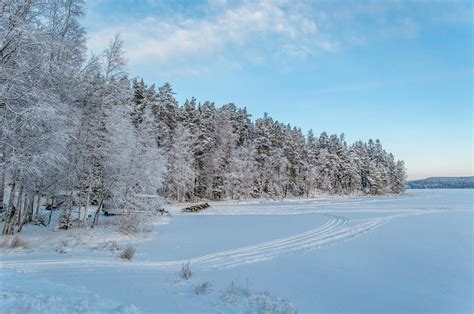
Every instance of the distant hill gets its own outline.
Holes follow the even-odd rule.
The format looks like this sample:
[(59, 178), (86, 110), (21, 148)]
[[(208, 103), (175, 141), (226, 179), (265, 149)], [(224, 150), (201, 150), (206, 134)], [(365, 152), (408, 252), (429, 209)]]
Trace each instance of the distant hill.
[(424, 179), (408, 181), (407, 184), (407, 188), (412, 189), (448, 189), (452, 188), (455, 189), (466, 188), (470, 189), (474, 188), (474, 176), (470, 176), (466, 177), (431, 177)]

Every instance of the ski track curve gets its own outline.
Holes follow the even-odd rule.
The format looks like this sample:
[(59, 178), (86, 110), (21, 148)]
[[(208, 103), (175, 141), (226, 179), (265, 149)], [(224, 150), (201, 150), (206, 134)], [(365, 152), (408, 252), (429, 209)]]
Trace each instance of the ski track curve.
[(84, 268), (97, 267), (137, 268), (150, 269), (162, 271), (179, 271), (185, 262), (189, 261), (194, 270), (208, 270), (229, 268), (270, 259), (292, 252), (323, 247), (346, 240), (370, 231), (392, 220), (403, 217), (424, 214), (426, 211), (410, 211), (383, 217), (370, 218), (362, 221), (349, 221), (347, 218), (330, 214), (324, 214), (330, 218), (322, 225), (305, 232), (291, 236), (244, 247), (209, 254), (184, 260), (164, 261), (139, 261), (127, 262), (116, 260), (87, 259), (85, 258), (75, 259), (12, 261), (0, 261), (0, 269), (5, 268), (31, 272), (47, 269)]

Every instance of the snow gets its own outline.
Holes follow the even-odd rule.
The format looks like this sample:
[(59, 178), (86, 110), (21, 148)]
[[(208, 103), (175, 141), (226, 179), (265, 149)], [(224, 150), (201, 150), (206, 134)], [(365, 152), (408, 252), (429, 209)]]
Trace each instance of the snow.
[(113, 301), (105, 300), (102, 297), (83, 288), (77, 287), (72, 288), (66, 284), (60, 284), (44, 279), (35, 279), (26, 277), (10, 271), (3, 270), (0, 274), (0, 281), (2, 282), (1, 301), (0, 301), (2, 313), (78, 313), (97, 312), (120, 313), (141, 313), (134, 304), (124, 305)]
[[(50, 256), (51, 253), (67, 256), (88, 256), (92, 250), (95, 255), (101, 255), (106, 256), (115, 255), (117, 250), (128, 245), (134, 245), (154, 235), (151, 233), (145, 233), (138, 237), (124, 234), (118, 231), (116, 217), (110, 217), (102, 216), (100, 219), (101, 223), (100, 228), (91, 229), (87, 230), (74, 228), (66, 232), (57, 230), (57, 224), (60, 211), (53, 211), (51, 223), (49, 226), (45, 227), (37, 225), (29, 225), (25, 227), (19, 236), (26, 242), (27, 246), (25, 249), (20, 248), (13, 250), (6, 250), (1, 254), (4, 256), (23, 256), (28, 259), (32, 254)], [(165, 216), (158, 216), (152, 223), (152, 225), (162, 225), (169, 223), (169, 218)], [(0, 247), (6, 247), (11, 240), (16, 236), (4, 235), (0, 239)]]
[[(290, 200), (275, 202), (213, 203), (210, 209), (197, 214), (180, 214), (177, 205), (167, 206), (175, 213), (169, 224), (157, 224), (152, 232), (144, 238), (116, 238), (118, 245), (133, 244), (137, 253), (131, 262), (122, 261), (113, 253), (95, 248), (99, 237), (104, 236), (107, 243), (115, 236), (106, 237), (110, 228), (99, 228), (96, 235), (83, 238), (91, 245), (82, 245), (80, 249), (72, 247), (67, 254), (59, 254), (44, 244), (40, 249), (28, 253), (17, 251), (2, 252), (0, 264), (0, 312), (116, 312), (120, 310), (125, 313), (168, 311), (191, 312), (322, 312), (472, 312), (473, 270), (473, 190), (424, 190), (408, 192), (405, 196), (332, 198), (308, 200)], [(191, 280), (182, 279), (179, 274), (182, 264), (189, 260), (193, 273)], [(210, 282), (210, 290), (200, 295), (195, 292), (196, 286)], [(24, 237), (31, 233), (41, 237), (31, 229), (40, 227), (27, 226)], [(59, 241), (68, 232), (56, 232)]]

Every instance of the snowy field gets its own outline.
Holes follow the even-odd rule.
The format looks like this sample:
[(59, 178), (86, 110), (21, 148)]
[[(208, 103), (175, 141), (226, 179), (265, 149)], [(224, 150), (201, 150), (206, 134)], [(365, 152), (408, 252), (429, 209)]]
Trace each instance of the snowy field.
[[(196, 214), (181, 214), (179, 205), (167, 206), (174, 214), (168, 221), (162, 221), (142, 240), (130, 239), (103, 228), (84, 240), (72, 232), (62, 252), (56, 247), (65, 240), (62, 235), (41, 246), (42, 250), (2, 250), (0, 265), (0, 313), (22, 313), (119, 312), (123, 313), (158, 312), (334, 312), (413, 313), (428, 312), (449, 313), (454, 312), (473, 313), (473, 190), (408, 190), (407, 195), (388, 197), (351, 197), (304, 200), (211, 203), (211, 208)], [(135, 258), (129, 262), (122, 261), (112, 249), (100, 250), (113, 242), (133, 244), (136, 249)], [(180, 269), (189, 260), (193, 274), (189, 281), (180, 277)], [(35, 241), (35, 225), (25, 228), (25, 239)], [(209, 281), (209, 288), (196, 293), (196, 286)]]

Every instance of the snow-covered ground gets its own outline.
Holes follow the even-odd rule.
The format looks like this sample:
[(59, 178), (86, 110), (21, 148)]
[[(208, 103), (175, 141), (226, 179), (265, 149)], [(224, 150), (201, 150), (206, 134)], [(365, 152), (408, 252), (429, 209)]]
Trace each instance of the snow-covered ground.
[[(51, 233), (46, 242), (35, 226), (27, 226), (23, 238), (30, 243), (43, 241), (39, 249), (2, 250), (0, 265), (0, 312), (62, 313), (77, 312), (273, 312), (420, 312), (473, 312), (473, 190), (413, 190), (402, 196), (325, 198), (310, 200), (297, 200), (212, 203), (209, 209), (196, 214), (181, 214), (179, 205), (168, 205), (174, 216), (165, 224), (158, 224), (142, 240), (121, 235), (106, 226), (85, 237), (75, 231)], [(136, 249), (134, 259), (128, 263), (117, 257), (116, 250), (132, 244)], [(180, 277), (181, 266), (189, 260), (193, 274), (189, 281)], [(207, 281), (210, 287), (198, 294), (195, 287)]]

